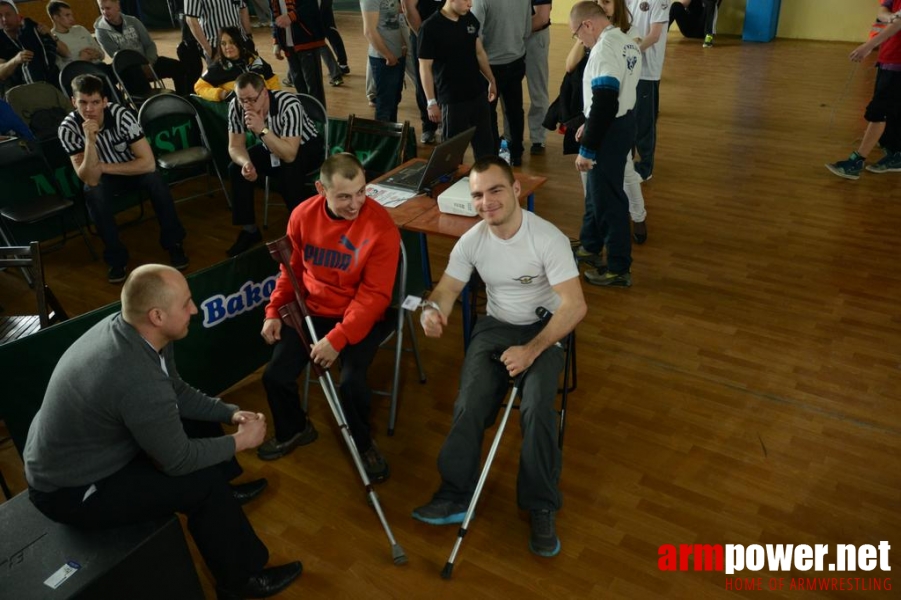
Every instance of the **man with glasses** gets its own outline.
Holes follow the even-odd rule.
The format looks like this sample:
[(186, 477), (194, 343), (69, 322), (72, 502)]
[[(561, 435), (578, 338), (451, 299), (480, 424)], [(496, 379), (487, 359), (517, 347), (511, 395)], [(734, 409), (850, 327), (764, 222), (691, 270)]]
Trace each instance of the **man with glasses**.
[[(255, 183), (259, 177), (271, 176), (289, 211), (300, 204), (308, 190), (307, 174), (318, 168), (323, 156), (322, 142), (314, 122), (304, 114), (299, 100), (291, 93), (266, 89), (264, 80), (259, 74), (248, 72), (240, 75), (235, 81), (235, 97), (230, 105), (228, 114), (229, 154), (233, 162), (229, 167), (232, 190), (232, 208), (233, 224), (243, 227), (236, 241), (227, 251), (228, 256), (235, 257), (263, 240), (255, 221), (254, 198)], [(252, 135), (259, 143), (247, 148), (248, 133)]]
[[(590, 1), (576, 3), (570, 13), (570, 30), (590, 51), (583, 77), (583, 110), (586, 121), (577, 131), (576, 139), (581, 144), (575, 164), (577, 170), (587, 174), (586, 191), (586, 204), (592, 207), (595, 232), (590, 238), (606, 246), (608, 265), (584, 272), (586, 281), (592, 285), (630, 287), (631, 246), (629, 201), (624, 189), (626, 161), (630, 159), (636, 133), (635, 109), (638, 81), (642, 66), (642, 57), (637, 43), (613, 25), (600, 6)], [(602, 246), (585, 248), (590, 254), (601, 254)]]

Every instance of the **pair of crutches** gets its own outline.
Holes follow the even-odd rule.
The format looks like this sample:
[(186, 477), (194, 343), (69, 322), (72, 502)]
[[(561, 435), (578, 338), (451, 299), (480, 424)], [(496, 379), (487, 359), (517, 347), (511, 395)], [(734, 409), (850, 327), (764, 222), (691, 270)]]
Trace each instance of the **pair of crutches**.
[(309, 358), (310, 367), (322, 387), (326, 399), (339, 427), (342, 436), (350, 452), (353, 461), (366, 489), (368, 501), (375, 510), (388, 538), (391, 548), (393, 562), (398, 565), (406, 564), (408, 560), (401, 546), (396, 542), (379, 502), (378, 497), (364, 467), (360, 454), (352, 437), (330, 373), (314, 362), (311, 356), (309, 339), (304, 332), (305, 325), (313, 344), (318, 343), (319, 339), (304, 300), (300, 285), (290, 263), (292, 251), (291, 241), (286, 236), (267, 244), (271, 257), (283, 266), (295, 293), (295, 302), (287, 304), (279, 308), (280, 317), (296, 331)]
[[(458, 531), (458, 536), (445, 566), (441, 572), (441, 577), (446, 580), (451, 578), (455, 561), (475, 510), (476, 506), (504, 432), (507, 422), (528, 370), (525, 370), (514, 378), (513, 385), (503, 416), (494, 438), (463, 521)], [(544, 326), (553, 315), (545, 307), (538, 307), (535, 312)], [(500, 360), (500, 354), (493, 354), (491, 359)]]

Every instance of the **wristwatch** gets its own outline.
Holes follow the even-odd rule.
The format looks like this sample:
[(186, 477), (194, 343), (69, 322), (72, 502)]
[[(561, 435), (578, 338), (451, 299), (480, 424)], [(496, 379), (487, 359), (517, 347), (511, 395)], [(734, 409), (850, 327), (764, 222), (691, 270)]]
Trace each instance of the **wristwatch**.
[(259, 135), (260, 139), (261, 138), (270, 133), (270, 129), (268, 127), (264, 127), (261, 131)]

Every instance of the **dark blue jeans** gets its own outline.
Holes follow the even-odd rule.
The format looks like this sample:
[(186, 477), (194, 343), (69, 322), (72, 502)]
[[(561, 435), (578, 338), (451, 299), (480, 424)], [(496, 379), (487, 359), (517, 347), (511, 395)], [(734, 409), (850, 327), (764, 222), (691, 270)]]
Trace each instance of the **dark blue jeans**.
[(427, 109), (427, 99), (423, 89), (419, 70), (418, 55), (418, 36), (411, 31), (409, 38), (411, 53), (409, 60), (412, 60), (415, 68), (416, 102), (420, 115), (422, 128), (422, 132), (432, 132), (437, 131), (438, 124), (429, 120)]
[(109, 266), (126, 266), (129, 257), (127, 249), (120, 240), (113, 210), (113, 202), (116, 195), (144, 190), (149, 193), (151, 202), (160, 226), (159, 245), (168, 250), (185, 239), (185, 231), (177, 215), (169, 187), (156, 171), (148, 174), (130, 176), (118, 175), (102, 175), (98, 186), (84, 186), (85, 200), (90, 215), (104, 244), (103, 258)]
[(606, 245), (608, 270), (619, 275), (629, 271), (631, 264), (631, 246), (629, 202), (624, 190), (625, 165), (635, 139), (635, 113), (630, 111), (614, 120), (604, 137), (596, 156), (596, 164), (588, 173), (586, 196), (586, 205), (591, 211), (590, 219), (584, 224), (580, 237), (582, 244), (588, 252), (599, 253)]
[(388, 66), (384, 59), (370, 56), (369, 61), (372, 75), (376, 85), (376, 101), (375, 117), (377, 121), (396, 122), (398, 106), (401, 98), (405, 72), (405, 56), (399, 57), (397, 63), (393, 66)]
[(637, 123), (637, 134), (635, 142), (635, 146), (641, 160), (635, 164), (635, 169), (642, 178), (646, 179), (653, 174), (656, 143), (656, 122), (659, 109), (659, 81), (639, 80), (637, 88), (637, 99), (635, 108)]

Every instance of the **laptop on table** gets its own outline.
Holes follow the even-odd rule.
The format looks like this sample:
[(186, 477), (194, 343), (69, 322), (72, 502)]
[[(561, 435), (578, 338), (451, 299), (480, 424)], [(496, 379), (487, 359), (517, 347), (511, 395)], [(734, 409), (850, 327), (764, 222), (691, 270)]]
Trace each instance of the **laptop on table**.
[(408, 166), (400, 170), (389, 178), (378, 183), (383, 187), (415, 193), (430, 191), (431, 186), (445, 175), (454, 173), (462, 162), (466, 151), (471, 141), (475, 131), (475, 126), (445, 141), (435, 147), (429, 159), (426, 163), (419, 162)]

